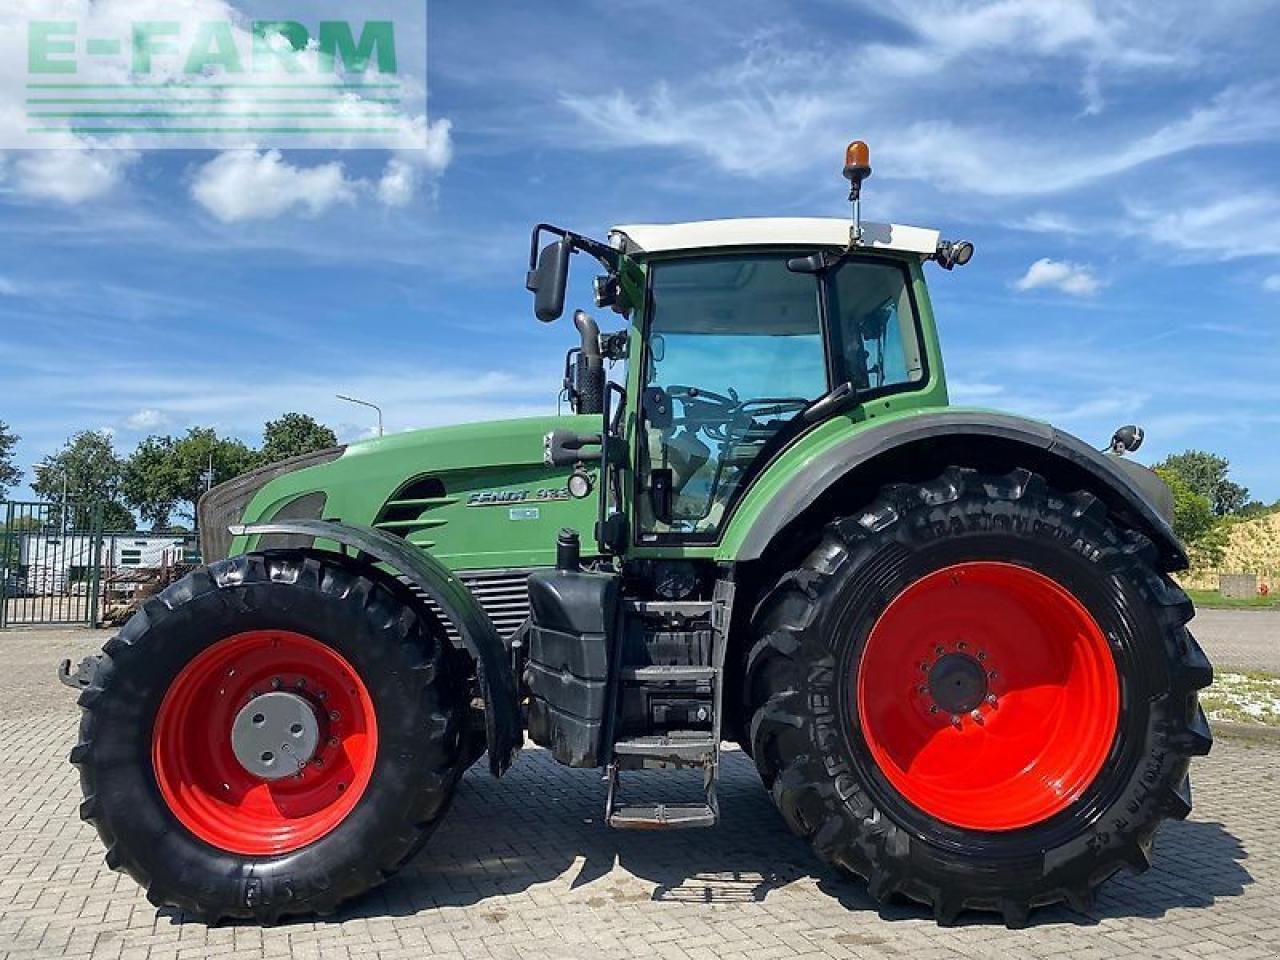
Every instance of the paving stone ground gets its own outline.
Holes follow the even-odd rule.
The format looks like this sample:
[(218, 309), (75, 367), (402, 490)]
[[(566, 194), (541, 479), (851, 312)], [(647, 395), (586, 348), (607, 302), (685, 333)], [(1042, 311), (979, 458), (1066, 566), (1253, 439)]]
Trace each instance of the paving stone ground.
[(1189, 821), (1167, 825), (1160, 835), (1154, 869), (1141, 877), (1121, 876), (1106, 886), (1092, 915), (1079, 915), (1060, 907), (1034, 913), (1031, 928), (1012, 932), (984, 915), (966, 915), (958, 928), (942, 929), (909, 905), (879, 911), (860, 884), (823, 867), (784, 827), (743, 754), (727, 754), (722, 792), (723, 823), (716, 829), (669, 834), (611, 832), (600, 823), (603, 789), (594, 773), (560, 768), (541, 750), (525, 750), (509, 776), (494, 782), (481, 764), (467, 775), (449, 815), (427, 850), (399, 876), (331, 921), (294, 923), (269, 929), (245, 926), (206, 927), (149, 905), (131, 880), (106, 869), (95, 833), (75, 815), (80, 789), (66, 757), (77, 723), (72, 694), (53, 682), (51, 665), (58, 656), (88, 653), (104, 638), (66, 632), (14, 631), (0, 636), (0, 958), (61, 957), (125, 960), (201, 960), (205, 958), (537, 958), (657, 957), (675, 960), (857, 957), (949, 958), (1154, 956), (1192, 960), (1280, 958), (1280, 748), (1221, 739), (1195, 770), (1196, 809)]
[(1216, 667), (1250, 670), (1280, 675), (1280, 610), (1232, 609), (1200, 610), (1191, 623), (1191, 629)]

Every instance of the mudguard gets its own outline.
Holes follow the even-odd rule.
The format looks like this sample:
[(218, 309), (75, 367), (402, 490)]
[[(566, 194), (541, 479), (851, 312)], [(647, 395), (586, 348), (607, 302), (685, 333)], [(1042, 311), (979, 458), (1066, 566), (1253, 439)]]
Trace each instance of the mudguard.
[(466, 650), (476, 660), (479, 685), (485, 702), (486, 737), (491, 773), (499, 777), (509, 768), (521, 746), (523, 738), (517, 690), (506, 648), (490, 619), (466, 586), (434, 557), (385, 532), (366, 527), (325, 520), (286, 520), (231, 526), (232, 535), (294, 534), (342, 544), (394, 569), (433, 600), (457, 632)]
[(1168, 570), (1180, 570), (1187, 566), (1187, 555), (1172, 528), (1167, 492), (1161, 492), (1162, 481), (1146, 468), (1097, 451), (1079, 439), (1042, 422), (999, 413), (949, 410), (897, 419), (862, 430), (816, 454), (799, 475), (769, 501), (742, 542), (736, 560), (758, 559), (771, 542), (823, 492), (847, 475), (890, 451), (947, 437), (968, 437), (1025, 444), (1051, 459), (1058, 459), (1089, 478), (1097, 495), (1110, 507), (1153, 540)]

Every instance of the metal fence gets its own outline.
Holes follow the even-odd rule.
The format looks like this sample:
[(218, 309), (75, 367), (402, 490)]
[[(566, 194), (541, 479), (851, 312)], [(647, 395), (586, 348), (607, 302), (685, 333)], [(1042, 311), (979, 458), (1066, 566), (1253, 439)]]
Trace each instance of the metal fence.
[(0, 628), (24, 625), (74, 625), (97, 626), (103, 621), (116, 622), (131, 612), (140, 600), (158, 590), (199, 560), (194, 535), (102, 530), (102, 506), (63, 502), (0, 502)]

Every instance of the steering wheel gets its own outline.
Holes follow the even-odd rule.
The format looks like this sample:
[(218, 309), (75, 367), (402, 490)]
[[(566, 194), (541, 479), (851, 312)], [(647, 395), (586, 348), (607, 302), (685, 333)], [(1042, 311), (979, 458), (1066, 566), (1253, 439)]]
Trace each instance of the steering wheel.
[(667, 388), (667, 394), (673, 400), (680, 400), (684, 416), (673, 418), (673, 422), (685, 424), (722, 423), (732, 420), (741, 405), (735, 391), (730, 388), (730, 396), (692, 386), (674, 385)]

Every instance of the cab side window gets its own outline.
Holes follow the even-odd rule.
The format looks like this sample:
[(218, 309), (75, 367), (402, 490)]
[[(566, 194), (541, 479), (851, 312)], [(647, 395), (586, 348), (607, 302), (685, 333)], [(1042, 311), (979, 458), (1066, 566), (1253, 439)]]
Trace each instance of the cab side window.
[(829, 285), (829, 298), (832, 333), (838, 357), (844, 366), (843, 372), (859, 391), (876, 393), (923, 380), (925, 375), (921, 344), (906, 271), (894, 264), (863, 262), (851, 259), (836, 269)]

